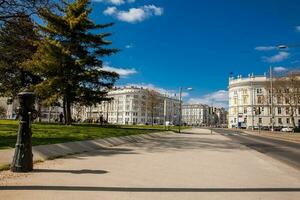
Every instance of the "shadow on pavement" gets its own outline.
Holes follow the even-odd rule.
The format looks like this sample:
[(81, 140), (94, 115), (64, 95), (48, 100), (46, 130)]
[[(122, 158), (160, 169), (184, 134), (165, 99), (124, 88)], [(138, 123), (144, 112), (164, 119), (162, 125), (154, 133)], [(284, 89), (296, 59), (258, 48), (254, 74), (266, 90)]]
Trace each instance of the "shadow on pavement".
[(64, 159), (77, 159), (82, 160), (87, 159), (84, 157), (99, 156), (111, 156), (123, 154), (137, 154), (134, 150), (127, 148), (123, 148), (113, 147), (111, 148), (103, 148), (96, 150), (88, 151), (77, 154), (71, 154), (61, 158)]
[(87, 169), (77, 170), (66, 170), (50, 169), (34, 169), (33, 173), (64, 173), (81, 174), (104, 174), (108, 173), (108, 171), (102, 170), (91, 170)]
[(167, 136), (149, 140), (151, 141), (144, 142), (127, 144), (127, 146), (132, 147), (137, 147), (145, 150), (151, 152), (160, 152), (172, 150), (182, 150), (201, 149), (224, 152), (227, 151), (231, 151), (236, 149), (241, 150), (245, 150), (249, 149), (245, 146), (233, 141), (229, 139), (218, 138), (214, 137), (201, 137), (185, 135), (179, 135), (179, 137)]
[(106, 191), (115, 192), (300, 192), (300, 188), (154, 188), (132, 187), (99, 187), (77, 186), (0, 186), (0, 190), (30, 190), (57, 191), (99, 191), (99, 192), (103, 191), (108, 192)]

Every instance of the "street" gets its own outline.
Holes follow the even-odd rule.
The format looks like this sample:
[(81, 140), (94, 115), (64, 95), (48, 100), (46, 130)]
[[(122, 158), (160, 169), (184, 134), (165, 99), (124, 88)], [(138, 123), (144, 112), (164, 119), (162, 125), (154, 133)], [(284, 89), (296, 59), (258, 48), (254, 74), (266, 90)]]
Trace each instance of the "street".
[[(260, 149), (254, 149), (250, 144), (257, 144), (254, 139), (247, 136), (235, 136), (221, 135), (225, 132), (211, 134), (208, 129), (192, 129), (180, 134), (170, 134), (138, 143), (132, 143), (124, 145), (48, 161), (36, 164), (34, 172), (26, 174), (13, 174), (7, 171), (0, 173), (0, 193), (1, 199), (85, 199), (211, 199), (244, 199), (296, 200), (300, 199), (300, 177), (299, 168), (290, 165), (265, 152), (261, 153)], [(292, 151), (297, 147), (295, 146), (287, 149)], [(278, 146), (277, 150), (281, 150), (284, 146)]]
[[(253, 135), (245, 134), (243, 132), (239, 131), (235, 131), (223, 129), (215, 129), (214, 131), (227, 137), (246, 146), (271, 157), (292, 166), (300, 170), (300, 144), (276, 139), (257, 136)], [(277, 133), (280, 134), (282, 133)]]

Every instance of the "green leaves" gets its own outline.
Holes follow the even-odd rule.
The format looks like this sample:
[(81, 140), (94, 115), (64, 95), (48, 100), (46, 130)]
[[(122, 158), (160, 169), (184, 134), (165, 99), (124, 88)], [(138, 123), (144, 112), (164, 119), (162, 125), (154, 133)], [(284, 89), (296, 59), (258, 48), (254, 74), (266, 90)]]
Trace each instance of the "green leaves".
[[(63, 105), (69, 106), (75, 103), (89, 105), (99, 103), (103, 100), (106, 100), (106, 94), (108, 89), (112, 87), (119, 76), (115, 73), (101, 70), (103, 61), (100, 59), (105, 56), (109, 56), (119, 51), (118, 49), (106, 47), (112, 43), (104, 38), (111, 36), (111, 33), (95, 32), (95, 30), (99, 30), (111, 26), (112, 23), (100, 25), (96, 24), (89, 19), (89, 14), (91, 11), (88, 0), (77, 0), (72, 3), (66, 3), (58, 9), (56, 13), (44, 8), (40, 13), (40, 17), (45, 21), (45, 26), (40, 25), (40, 32), (44, 37), (42, 41), (38, 44), (38, 48), (32, 60), (26, 64), (33, 72), (43, 77), (43, 81), (35, 87), (37, 92), (44, 97), (46, 101), (51, 102), (59, 98), (69, 103)], [(71, 110), (66, 107), (66, 111)], [(66, 113), (68, 116), (70, 113)]]

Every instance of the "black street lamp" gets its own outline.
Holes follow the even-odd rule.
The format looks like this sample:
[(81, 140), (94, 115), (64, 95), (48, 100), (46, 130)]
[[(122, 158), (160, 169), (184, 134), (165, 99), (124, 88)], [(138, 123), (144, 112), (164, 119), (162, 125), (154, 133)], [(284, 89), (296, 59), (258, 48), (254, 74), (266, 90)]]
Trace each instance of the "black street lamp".
[(31, 121), (37, 117), (37, 113), (34, 108), (35, 98), (35, 94), (32, 92), (22, 92), (18, 94), (20, 105), (18, 109), (18, 114), (20, 121), (18, 133), (17, 137), (17, 141), (15, 147), (15, 152), (11, 166), (11, 171), (16, 172), (25, 172), (32, 171), (33, 169), (33, 160), (32, 147), (31, 138), (32, 134), (31, 129)]

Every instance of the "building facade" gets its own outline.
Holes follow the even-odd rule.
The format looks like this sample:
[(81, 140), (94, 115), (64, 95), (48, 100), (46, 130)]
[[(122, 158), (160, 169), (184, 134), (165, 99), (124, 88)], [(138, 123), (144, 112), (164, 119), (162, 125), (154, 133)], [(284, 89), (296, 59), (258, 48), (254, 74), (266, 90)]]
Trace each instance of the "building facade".
[[(270, 90), (268, 87), (270, 80), (266, 75), (260, 76), (249, 75), (248, 77), (244, 78), (241, 75), (236, 78), (232, 77), (229, 78), (229, 105), (228, 124), (229, 128), (237, 127), (240, 128), (251, 128), (266, 127), (270, 128), (273, 124), (274, 127), (292, 127), (291, 116), (288, 107), (288, 100), (280, 100), (273, 96), (273, 99), (270, 94)], [(300, 108), (298, 107), (294, 117), (297, 125), (300, 125)]]
[(194, 126), (223, 126), (228, 123), (227, 122), (227, 111), (223, 108), (212, 107), (204, 104), (184, 104), (182, 108), (182, 120), (184, 124)]
[[(0, 107), (4, 108), (4, 111), (6, 112), (0, 114), (0, 119), (16, 119), (17, 116), (16, 111), (19, 105), (18, 100), (15, 100), (11, 102), (10, 103), (9, 98), (5, 97), (0, 97)], [(62, 113), (63, 113), (63, 108), (58, 106), (49, 107), (45, 107), (41, 106), (39, 110), (40, 110), (40, 116), (38, 120), (40, 121), (47, 122), (52, 122), (59, 121), (59, 114)], [(35, 109), (38, 110), (38, 106), (36, 102), (35, 107)]]
[(134, 87), (124, 87), (122, 88), (116, 88), (109, 92), (108, 93), (107, 97), (112, 99), (109, 101), (105, 101), (95, 106), (73, 109), (73, 113), (78, 113), (78, 117), (74, 116), (75, 120), (79, 117), (81, 117), (80, 121), (99, 121), (101, 117), (105, 121), (111, 124), (163, 124), (168, 121), (171, 124), (178, 124), (179, 120), (179, 112), (180, 102), (177, 98), (169, 97), (165, 95), (155, 91), (144, 88)]
[(202, 104), (184, 104), (182, 107), (182, 122), (187, 125), (196, 126), (203, 126), (209, 123), (209, 106)]

